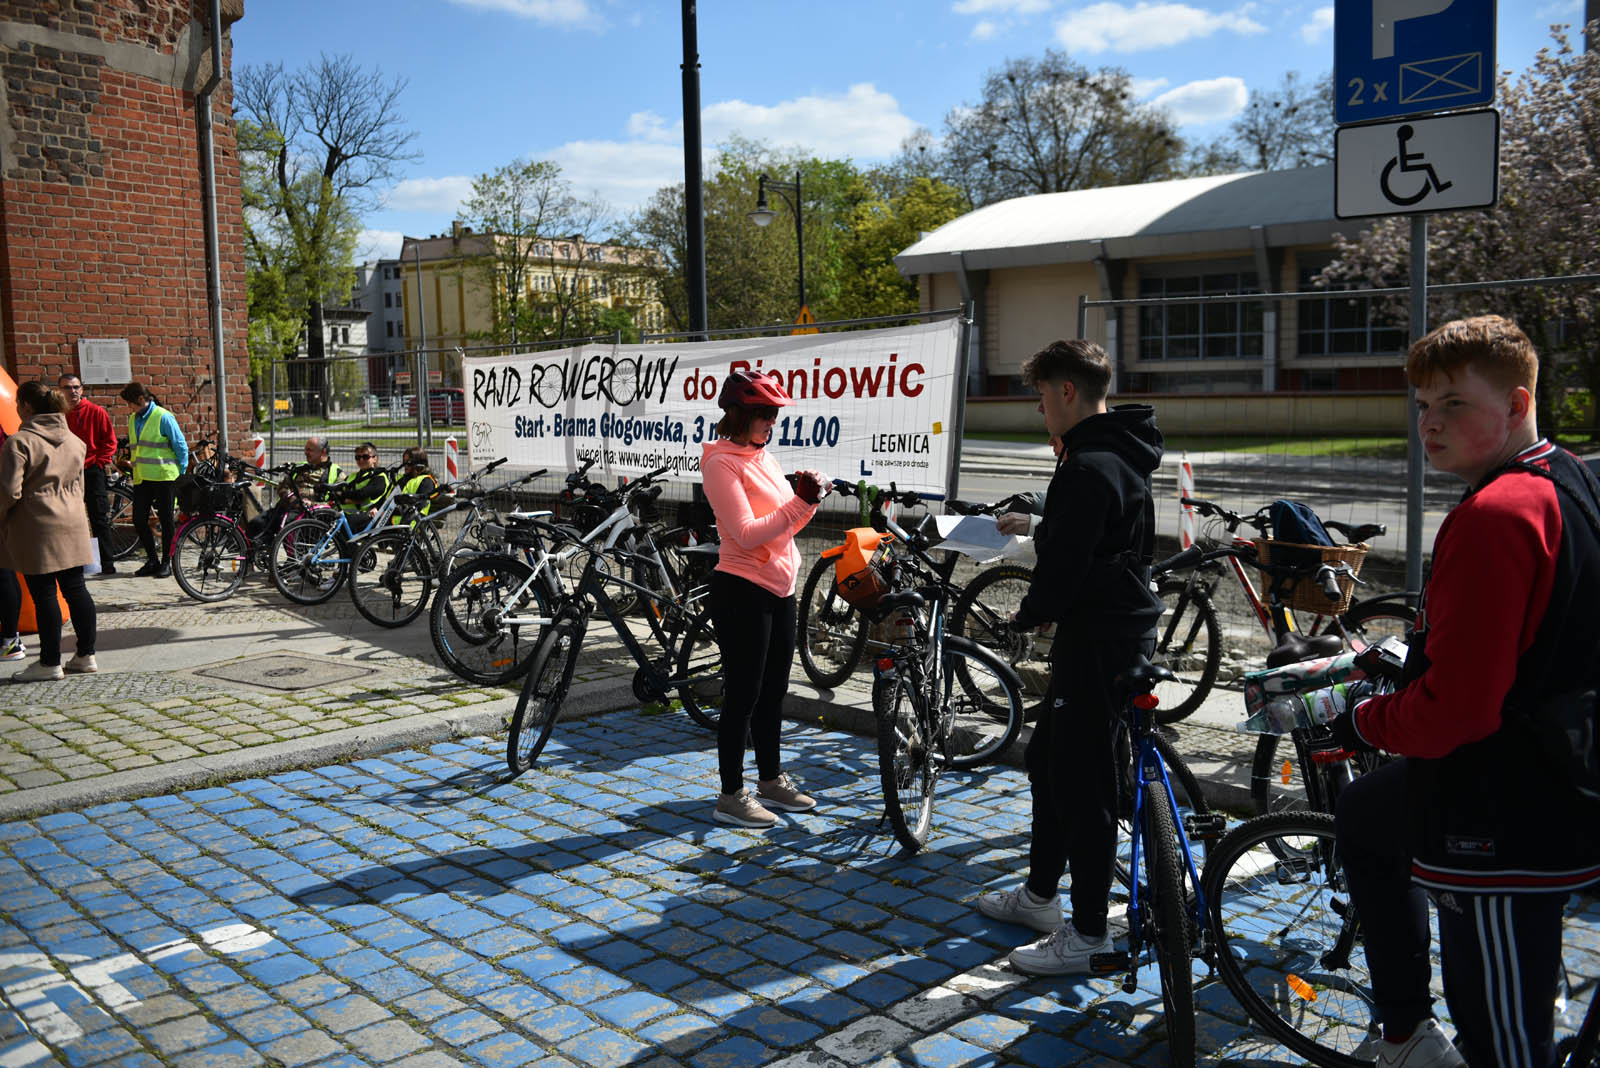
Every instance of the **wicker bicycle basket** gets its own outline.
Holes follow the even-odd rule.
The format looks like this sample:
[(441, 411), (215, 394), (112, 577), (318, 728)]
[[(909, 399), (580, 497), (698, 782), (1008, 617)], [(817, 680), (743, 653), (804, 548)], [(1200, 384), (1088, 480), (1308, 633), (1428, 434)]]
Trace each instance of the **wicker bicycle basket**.
[[(1268, 576), (1268, 581), (1285, 607), (1298, 611), (1321, 615), (1342, 615), (1350, 606), (1355, 585), (1354, 574), (1359, 572), (1368, 548), (1367, 544), (1324, 546), (1286, 542), (1267, 538), (1256, 538), (1254, 542), (1259, 563), (1267, 565), (1286, 565), (1307, 570), (1305, 575), (1291, 578)], [(1329, 600), (1314, 571), (1323, 563), (1334, 565), (1347, 564), (1352, 574), (1339, 573), (1336, 578), (1342, 596), (1337, 600)]]

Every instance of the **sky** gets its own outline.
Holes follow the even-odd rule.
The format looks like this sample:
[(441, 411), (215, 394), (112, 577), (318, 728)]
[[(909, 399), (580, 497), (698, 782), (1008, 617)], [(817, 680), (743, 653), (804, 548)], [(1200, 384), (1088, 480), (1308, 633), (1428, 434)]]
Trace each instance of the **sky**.
[[(698, 0), (702, 142), (710, 166), (718, 144), (733, 134), (869, 165), (893, 157), (905, 137), (924, 126), (937, 137), (950, 110), (978, 102), (985, 74), (1012, 58), (1036, 57), (1055, 47), (1090, 68), (1114, 66), (1128, 71), (1141, 98), (1169, 107), (1186, 138), (1204, 142), (1222, 136), (1253, 90), (1273, 90), (1292, 69), (1311, 82), (1333, 68), (1333, 5), (1320, 0), (971, 0)], [(349, 53), (359, 65), (407, 79), (399, 108), (417, 135), (412, 147), (419, 155), (364, 221), (359, 258), (395, 257), (403, 237), (445, 232), (470, 190), (470, 179), (518, 158), (554, 160), (579, 193), (597, 193), (621, 216), (641, 206), (657, 188), (682, 182), (682, 3), (664, 0), (254, 0), (232, 29), (234, 70), (273, 62), (294, 70), (326, 54)], [(1498, 64), (1519, 73), (1549, 41), (1550, 24), (1580, 22), (1583, 0), (1498, 0)]]

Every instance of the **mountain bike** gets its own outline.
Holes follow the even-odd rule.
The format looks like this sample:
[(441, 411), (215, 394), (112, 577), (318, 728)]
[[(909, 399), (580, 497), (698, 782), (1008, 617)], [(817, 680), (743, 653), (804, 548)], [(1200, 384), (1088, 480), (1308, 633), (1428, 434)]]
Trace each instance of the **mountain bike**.
[(1195, 864), (1189, 831), (1214, 832), (1220, 816), (1177, 818), (1178, 801), (1158, 738), (1154, 712), (1160, 702), (1154, 691), (1172, 672), (1143, 658), (1119, 677), (1118, 685), (1126, 697), (1124, 717), (1131, 741), (1129, 766), (1119, 769), (1133, 790), (1129, 871), (1128, 951), (1097, 954), (1091, 960), (1091, 969), (1100, 974), (1126, 972), (1121, 988), (1131, 995), (1137, 988), (1137, 971), (1149, 952), (1157, 964), (1163, 1004), (1170, 1064), (1184, 1068), (1196, 1064), (1193, 958), (1209, 959), (1206, 894)]
[(895, 620), (903, 640), (887, 649), (876, 662), (872, 695), (886, 816), (904, 850), (914, 853), (925, 844), (932, 822), (933, 802), (938, 779), (947, 768), (970, 769), (998, 760), (1020, 732), (1023, 715), (1022, 683), (1003, 659), (976, 643), (948, 632), (946, 623), (949, 606), (958, 592), (927, 552), (929, 516), (917, 531), (908, 533), (892, 519), (886, 519), (887, 530), (906, 550), (884, 570), (887, 592), (858, 606), (865, 619)]
[[(542, 523), (525, 531), (522, 543), (512, 551), (481, 554), (468, 559), (445, 577), (429, 613), (430, 636), (443, 662), (458, 676), (481, 685), (496, 685), (520, 677), (531, 665), (540, 631), (555, 601), (569, 592), (569, 562), (582, 559), (584, 570), (591, 564), (603, 574), (634, 577), (613, 600), (624, 614), (637, 600), (633, 588), (651, 588), (656, 597), (643, 599), (657, 609), (661, 603), (688, 604), (699, 600), (704, 587), (684, 585), (686, 578), (661, 545), (666, 538), (641, 517), (662, 490), (660, 479), (671, 469), (663, 467), (607, 494), (613, 511), (585, 535), (564, 524)], [(652, 610), (650, 623), (674, 634), (688, 616)], [(579, 555), (586, 546), (601, 550), (598, 561)], [(548, 512), (507, 518), (543, 518)], [(567, 477), (582, 479), (581, 470)]]
[[(252, 572), (267, 570), (274, 530), (252, 540), (244, 519), (246, 501), (254, 501), (254, 491), (246, 479), (251, 476), (277, 486), (273, 476), (288, 477), (288, 466), (266, 471), (232, 457), (221, 457), (212, 471), (231, 471), (235, 479), (230, 482), (217, 475), (190, 480), (185, 490), (185, 518), (174, 535), (171, 562), (175, 581), (189, 597), (204, 602), (217, 602), (233, 595)], [(291, 502), (278, 529), (297, 519), (316, 515), (317, 505), (302, 498), (291, 482), (284, 482)]]
[[(712, 731), (718, 727), (723, 690), (721, 654), (709, 615), (614, 574), (602, 562), (610, 555), (602, 545), (578, 543), (587, 560), (575, 591), (556, 599), (549, 617), (527, 620), (544, 627), (510, 721), (507, 743), (507, 764), (514, 776), (531, 768), (547, 742), (568, 693), (589, 623), (596, 611), (607, 620), (637, 665), (633, 686), (635, 696), (643, 703), (660, 703), (676, 693), (686, 714)], [(609, 588), (622, 587), (633, 596), (655, 600), (660, 613), (645, 614), (659, 654), (637, 639)], [(561, 530), (540, 520), (514, 517), (506, 532), (510, 544), (536, 548), (565, 536)], [(684, 635), (676, 644), (658, 617), (684, 615), (686, 619), (673, 630)]]

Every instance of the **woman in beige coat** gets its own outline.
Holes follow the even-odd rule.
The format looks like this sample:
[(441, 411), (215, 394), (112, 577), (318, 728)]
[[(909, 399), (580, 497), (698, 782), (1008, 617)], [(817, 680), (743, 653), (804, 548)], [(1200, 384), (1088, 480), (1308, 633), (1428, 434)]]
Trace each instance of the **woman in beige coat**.
[(77, 652), (65, 665), (66, 672), (95, 672), (96, 613), (82, 571), (93, 556), (83, 502), (84, 445), (67, 426), (65, 397), (58, 391), (32, 380), (18, 388), (16, 403), (22, 426), (0, 446), (0, 564), (22, 574), (34, 603), (40, 646), (40, 660), (12, 677), (13, 683), (62, 679), (61, 621), (57, 588), (67, 601), (76, 636)]

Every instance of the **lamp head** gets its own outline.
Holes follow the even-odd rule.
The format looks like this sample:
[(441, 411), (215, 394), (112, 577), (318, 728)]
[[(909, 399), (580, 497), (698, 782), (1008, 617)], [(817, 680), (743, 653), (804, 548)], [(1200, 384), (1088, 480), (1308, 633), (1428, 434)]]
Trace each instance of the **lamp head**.
[(764, 198), (759, 201), (756, 209), (749, 213), (749, 217), (757, 226), (764, 227), (771, 223), (776, 215), (767, 205)]

